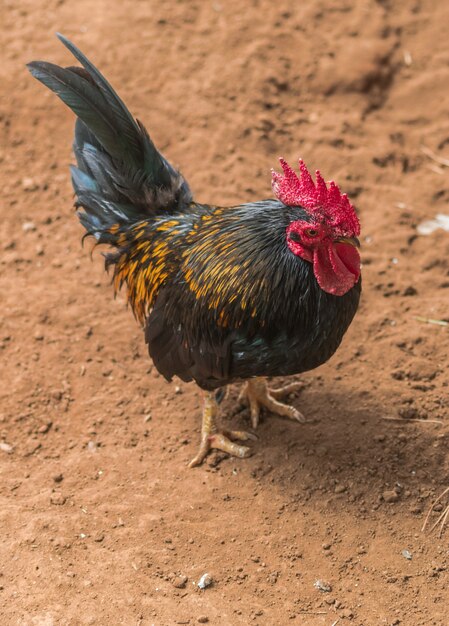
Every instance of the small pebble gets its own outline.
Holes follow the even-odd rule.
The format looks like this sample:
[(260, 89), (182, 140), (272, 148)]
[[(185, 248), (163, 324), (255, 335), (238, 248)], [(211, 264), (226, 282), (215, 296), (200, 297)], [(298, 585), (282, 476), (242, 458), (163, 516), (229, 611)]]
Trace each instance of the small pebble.
[(188, 580), (187, 576), (183, 575), (180, 575), (174, 579), (172, 583), (174, 587), (180, 589), (184, 589), (186, 586)]
[(398, 501), (399, 499), (399, 495), (396, 491), (392, 490), (388, 490), (383, 492), (382, 497), (385, 502), (389, 503), (393, 503)]
[(327, 593), (332, 591), (332, 588), (330, 584), (324, 581), (320, 580), (316, 580), (314, 584), (314, 587), (319, 590)]
[(64, 505), (66, 501), (65, 495), (64, 497), (63, 494), (59, 492), (56, 492), (51, 495), (50, 500), (51, 504), (56, 505)]
[(203, 623), (201, 624), (207, 623), (209, 622), (209, 618), (207, 616), (203, 615), (202, 615), (198, 617), (197, 620), (198, 623)]
[(36, 191), (39, 187), (35, 180), (32, 178), (28, 177), (24, 177), (22, 180), (22, 186), (23, 190), (29, 192)]
[(405, 549), (403, 550), (402, 551), (402, 556), (408, 560), (412, 560), (412, 555), (409, 550)]
[(403, 408), (399, 408), (398, 412), (399, 416), (405, 419), (414, 419), (418, 417), (418, 410), (414, 407), (401, 407)]
[(211, 575), (207, 573), (205, 573), (200, 579), (198, 582), (198, 586), (200, 589), (204, 589), (208, 587), (213, 584), (213, 579)]
[(5, 442), (0, 442), (0, 450), (8, 454), (11, 454), (13, 451), (13, 446), (12, 446)]
[(22, 224), (22, 228), (23, 232), (32, 232), (36, 231), (36, 225), (33, 223), (35, 222), (25, 222)]
[(340, 484), (335, 486), (334, 492), (337, 494), (344, 493), (346, 490), (346, 486)]
[(48, 433), (52, 426), (52, 422), (48, 422), (46, 423), (41, 425), (38, 429), (38, 433), (40, 434), (44, 434)]

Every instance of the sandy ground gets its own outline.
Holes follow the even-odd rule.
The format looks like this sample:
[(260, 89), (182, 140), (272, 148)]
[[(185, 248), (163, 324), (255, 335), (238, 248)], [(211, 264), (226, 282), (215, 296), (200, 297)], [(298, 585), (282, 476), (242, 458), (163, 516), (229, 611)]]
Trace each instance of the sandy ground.
[[(416, 225), (438, 213), (449, 213), (449, 170), (422, 152), (423, 144), (440, 157), (449, 157), (449, 49), (447, 43), (449, 5), (428, 0), (393, 2), (389, 0), (279, 1), (132, 1), (2, 0), (0, 269), (1, 311), (0, 342), (0, 624), (7, 626), (148, 625), (170, 626), (174, 624), (331, 626), (336, 624), (428, 626), (449, 624), (448, 533), (421, 533), (424, 516), (435, 497), (449, 484), (448, 327), (418, 321), (415, 317), (449, 320), (449, 233), (418, 236)], [(121, 296), (115, 300), (99, 252), (80, 245), (82, 230), (73, 214), (68, 169), (74, 119), (68, 110), (25, 72), (24, 63), (37, 58), (72, 65), (72, 58), (53, 36), (59, 30), (75, 41), (101, 68), (170, 159), (182, 168), (198, 199), (225, 204), (270, 196), (270, 170), (280, 154), (292, 162), (299, 157), (340, 183), (357, 205), (362, 222), (364, 292), (362, 306), (338, 353), (322, 368), (303, 376), (307, 388), (293, 401), (311, 420), (302, 426), (266, 415), (251, 459), (240, 461), (212, 455), (202, 468), (186, 470), (199, 440), (201, 397), (196, 386), (162, 381), (148, 360), (142, 334)], [(224, 405), (224, 421), (248, 427), (248, 411), (238, 409), (236, 385)], [(196, 583), (208, 571), (214, 583), (202, 592)]]

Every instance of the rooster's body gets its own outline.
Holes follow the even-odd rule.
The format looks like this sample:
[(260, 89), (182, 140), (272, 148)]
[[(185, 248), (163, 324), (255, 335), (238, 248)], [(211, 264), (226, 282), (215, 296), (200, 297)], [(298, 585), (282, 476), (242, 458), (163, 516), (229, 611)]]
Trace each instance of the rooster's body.
[(285, 376), (312, 369), (328, 360), (338, 346), (357, 308), (360, 291), (354, 289), (340, 297), (323, 292), (314, 277), (311, 264), (296, 257), (284, 246), (285, 230), (289, 222), (304, 213), (300, 208), (290, 209), (277, 200), (267, 200), (225, 209), (193, 204), (175, 213), (119, 227), (112, 235), (108, 232), (104, 240), (117, 246), (119, 251), (108, 256), (107, 263), (115, 263), (115, 284), (127, 283), (129, 300), (138, 317), (145, 322), (149, 352), (158, 370), (169, 380), (175, 375), (186, 381), (195, 380), (203, 389), (215, 389), (236, 380), (259, 376)]
[[(246, 389), (255, 426), (260, 405), (297, 420), (303, 416), (294, 408), (277, 402), (256, 377), (290, 375), (313, 369), (328, 360), (338, 347), (358, 307), (360, 288), (358, 254), (353, 246), (358, 234), (358, 221), (349, 202), (332, 183), (328, 190), (318, 173), (316, 187), (302, 163), (300, 180), (283, 161), (284, 176), (275, 173), (273, 187), (278, 198), (225, 208), (195, 203), (186, 181), (156, 149), (142, 125), (135, 121), (105, 79), (74, 45), (60, 37), (85, 68), (64, 68), (41, 62), (30, 63), (31, 73), (59, 95), (77, 115), (74, 150), (78, 165), (71, 170), (80, 219), (88, 234), (116, 249), (106, 256), (106, 266), (114, 266), (114, 283), (117, 290), (125, 283), (133, 311), (144, 327), (149, 352), (158, 371), (169, 381), (175, 375), (185, 381), (193, 380), (207, 392), (236, 381), (250, 380)], [(239, 456), (246, 456), (249, 448), (238, 446), (216, 432), (213, 422), (216, 410), (214, 396), (208, 392), (203, 422), (203, 444), (193, 463), (201, 462), (210, 447), (219, 447)], [(233, 438), (245, 439), (251, 436), (238, 431)]]

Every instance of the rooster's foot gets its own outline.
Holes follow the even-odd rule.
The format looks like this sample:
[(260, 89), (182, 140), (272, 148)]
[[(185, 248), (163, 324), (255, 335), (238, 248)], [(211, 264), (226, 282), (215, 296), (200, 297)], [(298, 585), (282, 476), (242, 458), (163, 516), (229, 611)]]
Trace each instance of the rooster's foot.
[(294, 382), (276, 390), (269, 389), (265, 380), (258, 378), (248, 380), (239, 397), (240, 402), (247, 402), (250, 408), (252, 428), (257, 428), (259, 422), (261, 409), (264, 407), (274, 414), (289, 418), (302, 423), (306, 421), (304, 416), (298, 410), (292, 406), (279, 402), (279, 399), (303, 387), (302, 383), (298, 382)]
[(210, 450), (215, 449), (223, 451), (235, 457), (244, 458), (250, 456), (251, 452), (250, 448), (235, 443), (231, 440), (243, 441), (258, 440), (254, 434), (243, 431), (234, 431), (226, 430), (218, 431), (215, 420), (218, 411), (217, 400), (214, 394), (206, 393), (202, 422), (201, 443), (197, 454), (189, 464), (189, 467), (194, 467), (202, 463)]

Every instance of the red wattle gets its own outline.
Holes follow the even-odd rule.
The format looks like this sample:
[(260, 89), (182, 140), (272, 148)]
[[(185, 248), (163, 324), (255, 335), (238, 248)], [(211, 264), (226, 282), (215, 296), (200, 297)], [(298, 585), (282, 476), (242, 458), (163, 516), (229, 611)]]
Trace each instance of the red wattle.
[(313, 261), (314, 274), (320, 287), (325, 291), (334, 295), (342, 296), (354, 286), (360, 277), (360, 257), (357, 249), (353, 246), (349, 244), (339, 243), (330, 243), (327, 245), (318, 247), (314, 250)]

